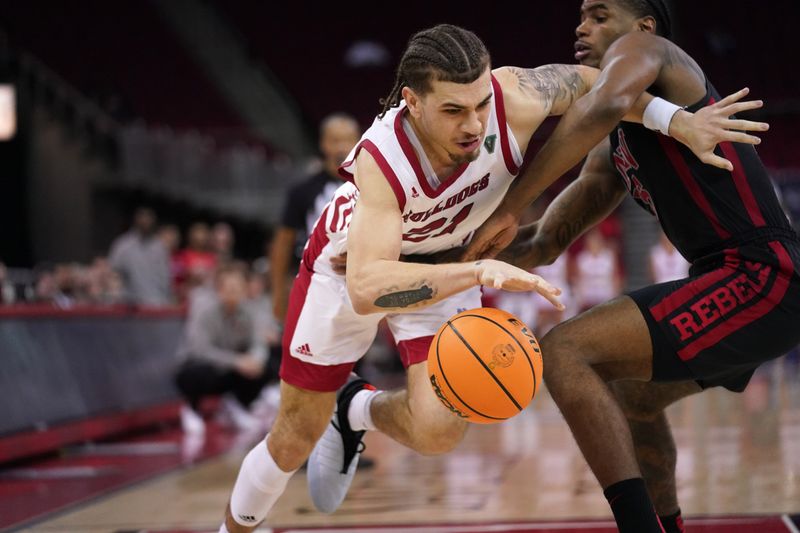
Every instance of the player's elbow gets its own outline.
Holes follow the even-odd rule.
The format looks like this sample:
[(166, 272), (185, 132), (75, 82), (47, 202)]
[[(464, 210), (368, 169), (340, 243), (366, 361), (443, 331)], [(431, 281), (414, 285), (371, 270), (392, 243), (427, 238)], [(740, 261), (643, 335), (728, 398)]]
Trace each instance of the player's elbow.
[(638, 96), (615, 90), (609, 87), (601, 86), (597, 86), (592, 94), (591, 111), (591, 119), (599, 122), (615, 124), (623, 119), (626, 114), (633, 106)]
[(375, 306), (373, 305), (371, 296), (366, 288), (365, 290), (363, 281), (359, 283), (356, 276), (350, 276), (348, 272), (347, 279), (347, 290), (351, 305), (355, 313), (361, 315), (366, 315), (375, 312)]

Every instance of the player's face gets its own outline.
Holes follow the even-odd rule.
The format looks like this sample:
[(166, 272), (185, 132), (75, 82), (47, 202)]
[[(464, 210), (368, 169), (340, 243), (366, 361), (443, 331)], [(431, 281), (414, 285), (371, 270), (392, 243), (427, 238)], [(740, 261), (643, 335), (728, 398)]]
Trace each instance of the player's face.
[(613, 0), (584, 0), (581, 9), (581, 22), (576, 29), (575, 59), (584, 66), (599, 67), (606, 50), (621, 36), (638, 29), (638, 19)]
[(413, 95), (406, 100), (420, 132), (424, 137), (423, 141), (431, 145), (437, 153), (445, 154), (453, 165), (473, 161), (479, 156), (492, 103), (491, 72), (488, 67), (483, 74), (473, 82), (466, 84), (433, 80), (431, 84), (431, 91), (420, 97)]

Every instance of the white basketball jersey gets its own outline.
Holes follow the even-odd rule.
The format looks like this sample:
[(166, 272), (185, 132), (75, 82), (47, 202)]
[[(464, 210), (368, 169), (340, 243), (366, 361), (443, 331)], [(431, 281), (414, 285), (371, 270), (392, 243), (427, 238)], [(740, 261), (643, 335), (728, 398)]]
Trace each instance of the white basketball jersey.
[[(475, 230), (486, 220), (499, 204), (522, 164), (522, 155), (505, 119), (502, 91), (497, 81), (492, 77), (493, 104), (487, 122), (485, 136), (477, 159), (461, 166), (450, 176), (440, 181), (434, 174), (421, 146), (406, 118), (407, 108), (404, 102), (397, 108), (390, 109), (382, 119), (377, 118), (348, 156), (340, 168), (341, 177), (353, 181), (352, 167), (360, 150), (367, 150), (375, 160), (395, 193), (403, 218), (402, 254), (424, 254), (437, 252), (466, 244)], [(325, 213), (324, 220), (327, 236), (325, 242), (331, 253), (338, 254), (346, 251), (346, 232), (359, 191), (351, 181), (339, 187)]]

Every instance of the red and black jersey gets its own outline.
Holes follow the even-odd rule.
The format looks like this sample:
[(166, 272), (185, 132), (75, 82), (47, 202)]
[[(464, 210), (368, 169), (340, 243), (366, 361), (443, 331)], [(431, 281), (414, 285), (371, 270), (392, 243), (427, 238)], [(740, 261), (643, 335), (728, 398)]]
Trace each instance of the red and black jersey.
[[(798, 239), (780, 205), (767, 172), (753, 146), (739, 143), (721, 143), (715, 153), (733, 162), (734, 170), (730, 172), (703, 163), (686, 147), (671, 138), (649, 130), (639, 124), (622, 122), (610, 136), (612, 147), (611, 158), (634, 200), (657, 217), (666, 235), (686, 259), (693, 263), (700, 258), (718, 253), (745, 243), (773, 238)], [(702, 100), (686, 109), (693, 112), (720, 99), (719, 94), (708, 82), (706, 94)]]

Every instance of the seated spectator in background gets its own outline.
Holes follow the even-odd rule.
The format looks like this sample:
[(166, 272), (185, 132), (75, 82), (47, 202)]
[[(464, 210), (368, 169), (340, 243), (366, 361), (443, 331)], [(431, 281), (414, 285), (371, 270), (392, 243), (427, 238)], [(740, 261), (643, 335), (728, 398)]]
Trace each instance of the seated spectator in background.
[(8, 278), (8, 272), (5, 264), (0, 261), (0, 304), (13, 304), (17, 299), (16, 290), (13, 284)]
[(108, 305), (122, 303), (125, 297), (123, 284), (119, 274), (112, 269), (107, 258), (103, 257), (96, 257), (85, 272), (84, 280), (85, 284), (84, 290), (89, 303)]
[(651, 249), (649, 255), (649, 270), (652, 283), (661, 283), (680, 279), (688, 277), (690, 265), (676, 249), (662, 231), (658, 242)]
[(232, 228), (228, 223), (222, 222), (218, 222), (213, 227), (211, 234), (211, 248), (212, 252), (216, 257), (217, 264), (222, 264), (234, 260), (233, 252), (235, 241), (234, 233)]
[(170, 264), (167, 252), (162, 242), (156, 235), (156, 215), (150, 208), (140, 208), (135, 211), (133, 226), (130, 230), (116, 239), (112, 245), (109, 259), (112, 267), (120, 274), (125, 288), (126, 300), (133, 304), (158, 306), (171, 304), (173, 300), (170, 279)]
[(269, 256), (274, 317), (280, 322), (284, 320), (287, 308), (289, 287), (289, 272), (298, 264), (305, 242), (321, 212), (342, 182), (338, 174), (338, 168), (358, 141), (360, 137), (360, 129), (356, 120), (349, 115), (342, 113), (334, 113), (322, 120), (320, 127), (319, 147), (323, 158), (323, 170), (290, 188), (284, 206), (279, 226), (276, 231)]
[(609, 244), (599, 229), (594, 227), (586, 236), (584, 249), (575, 256), (572, 285), (580, 313), (581, 312), (612, 299), (620, 294), (622, 289), (622, 282), (621, 271), (616, 247)]
[(268, 377), (264, 370), (267, 348), (258, 334), (257, 319), (247, 301), (247, 281), (241, 269), (234, 267), (222, 267), (215, 276), (217, 299), (216, 304), (204, 307), (193, 319), (187, 320), (185, 336), (179, 350), (179, 356), (183, 361), (176, 375), (175, 381), (187, 404), (181, 411), (181, 420), (184, 430), (189, 433), (200, 433), (204, 431), (205, 425), (198, 411), (200, 401), (207, 396), (221, 394), (233, 395), (223, 397), (223, 403), (236, 427), (243, 430), (259, 430), (258, 419), (249, 412), (249, 407), (259, 395)]
[(210, 251), (210, 231), (208, 225), (202, 222), (196, 222), (191, 225), (188, 231), (187, 246), (177, 254), (176, 263), (178, 271), (177, 282), (178, 289), (182, 302), (193, 287), (201, 285), (210, 280), (212, 276), (217, 263), (215, 254)]

